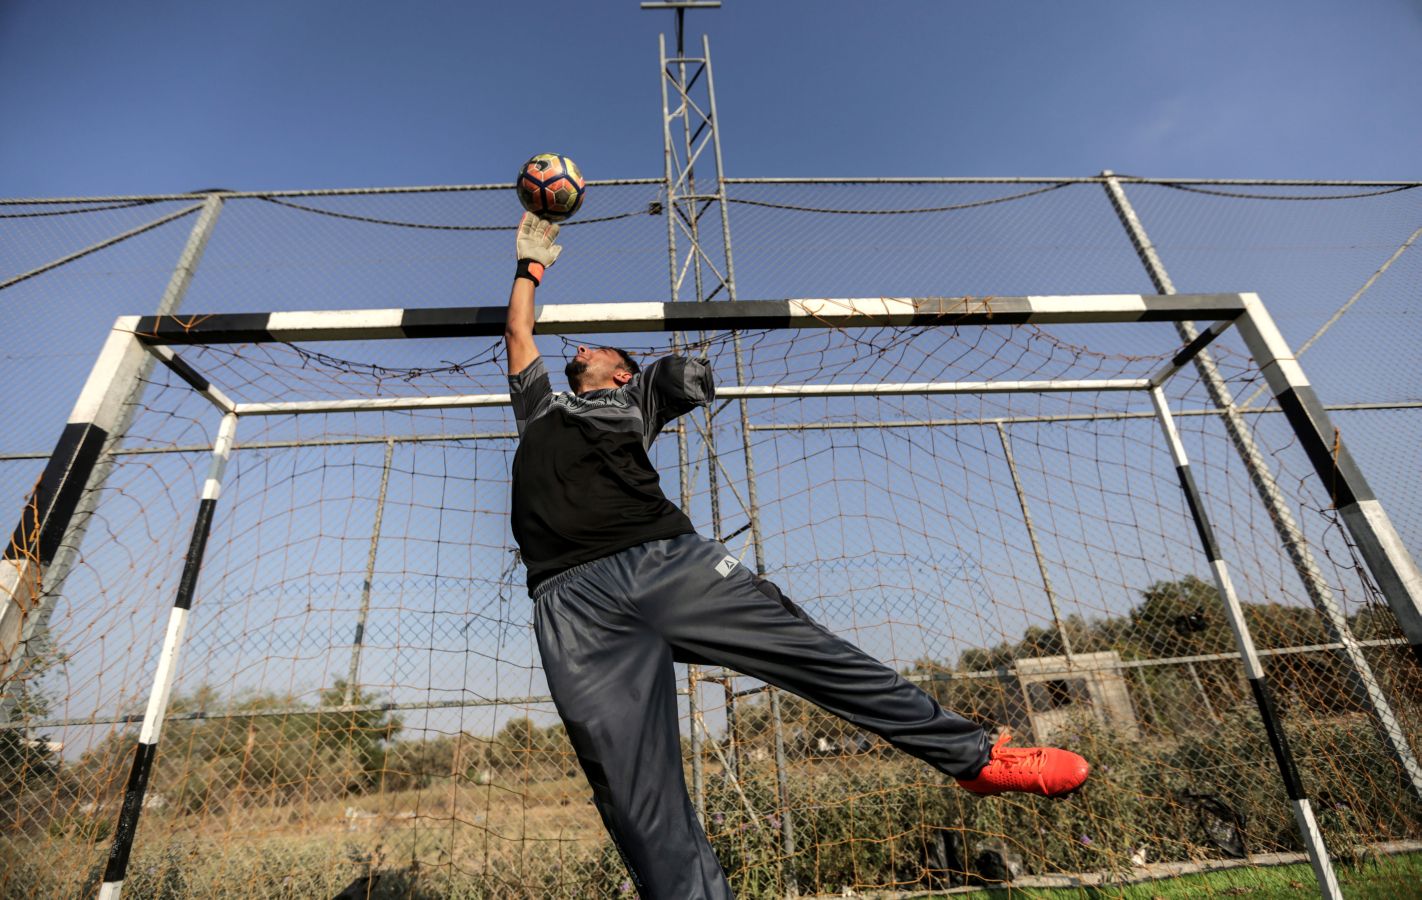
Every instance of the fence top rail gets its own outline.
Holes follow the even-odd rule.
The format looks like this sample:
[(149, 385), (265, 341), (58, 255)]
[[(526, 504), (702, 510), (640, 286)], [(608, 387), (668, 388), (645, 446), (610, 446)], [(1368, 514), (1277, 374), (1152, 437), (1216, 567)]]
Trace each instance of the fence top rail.
[[(105, 203), (130, 203), (139, 204), (164, 201), (199, 200), (215, 195), (230, 199), (302, 198), (437, 193), (467, 193), (489, 191), (512, 190), (512, 182), (499, 183), (349, 188), (262, 190), (246, 191), (217, 188), (177, 193), (44, 198), (0, 198), (0, 206), (63, 205)], [(639, 179), (615, 179), (587, 180), (587, 185), (592, 187), (650, 185), (661, 185), (665, 183), (662, 178), (643, 178)]]
[(914, 178), (910, 175), (894, 178), (789, 178), (724, 178), (727, 185), (1100, 185), (1109, 181), (1121, 182), (1125, 185), (1217, 185), (1232, 188), (1358, 188), (1422, 188), (1422, 181), (1348, 181), (1344, 179), (1282, 178), (1155, 178), (1143, 175), (1119, 175), (1103, 175), (1053, 176), (1002, 176), (998, 178), (983, 176), (944, 176), (940, 178)]
[[(1099, 184), (1111, 179), (1127, 184), (1218, 186), (1378, 188), (1403, 188), (1422, 187), (1421, 180), (1274, 179), (1244, 178), (1155, 177), (1118, 174), (1085, 176), (919, 177), (788, 177), (724, 178), (726, 185), (931, 184)], [(310, 189), (232, 190), (216, 188), (185, 192), (67, 197), (0, 198), (0, 206), (61, 205), (104, 203), (139, 203), (201, 199), (212, 194), (232, 199), (360, 196), (405, 194), (474, 192), (510, 189), (509, 182), (494, 183)], [(589, 180), (589, 186), (664, 185), (663, 177)]]
[[(536, 329), (540, 335), (698, 330), (960, 326), (1234, 320), (1246, 311), (1242, 294), (1190, 294), (1156, 295), (1115, 294), (1103, 295), (995, 297), (834, 298), (728, 301), (713, 303), (626, 302), (543, 305), (536, 311)], [(207, 344), (497, 336), (503, 333), (507, 308), (501, 306), (240, 313), (120, 318), (117, 328), (131, 328), (140, 340), (150, 344)]]
[[(189, 721), (330, 716), (427, 709), (499, 706), (512, 709), (526, 709), (552, 704), (551, 695), (534, 695), (499, 697), (476, 696), (466, 691), (464, 696), (455, 699), (318, 706), (288, 706), (251, 709), (212, 709), (170, 714), (166, 721)], [(1098, 663), (1033, 669), (1032, 674), (1080, 676), (1093, 672), (1236, 660), (1240, 655), (1235, 652), (1160, 658), (1114, 659)], [(98, 713), (87, 717), (16, 719), (0, 723), (0, 733), (7, 731), (31, 732), (45, 729), (115, 724), (138, 724), (144, 716), (138, 712), (125, 714)], [(998, 680), (1014, 678), (1015, 667), (1005, 665), (997, 668), (963, 671), (917, 672), (905, 675), (906, 680), (916, 683), (951, 682), (962, 680)], [(1259, 649), (1261, 657), (1336, 651), (1344, 646), (1338, 643)], [(1405, 647), (1405, 641), (1399, 638), (1358, 641), (1364, 647)], [(703, 682), (715, 682), (738, 673), (714, 668), (701, 676)], [(741, 698), (764, 692), (768, 686), (759, 685), (734, 692)], [(681, 686), (676, 693), (684, 697), (688, 690)]]

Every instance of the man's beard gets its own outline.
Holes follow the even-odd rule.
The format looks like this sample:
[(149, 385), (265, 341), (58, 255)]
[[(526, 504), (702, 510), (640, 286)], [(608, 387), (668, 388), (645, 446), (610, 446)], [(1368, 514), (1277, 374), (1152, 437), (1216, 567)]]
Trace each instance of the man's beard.
[(570, 385), (576, 393), (588, 368), (588, 363), (584, 360), (575, 357), (566, 364), (564, 371)]

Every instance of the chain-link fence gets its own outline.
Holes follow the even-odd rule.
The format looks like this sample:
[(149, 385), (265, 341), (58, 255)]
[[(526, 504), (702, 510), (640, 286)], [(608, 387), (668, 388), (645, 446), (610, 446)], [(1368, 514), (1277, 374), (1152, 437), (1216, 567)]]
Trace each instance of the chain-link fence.
[[(680, 669), (688, 783), (721, 859), (741, 895), (924, 889), (1066, 872), (1142, 873), (1159, 864), (1251, 856), (1238, 878), (1253, 878), (1263, 855), (1302, 849), (1211, 569), (1154, 413), (1139, 396), (1099, 392), (768, 399), (696, 414), (653, 447), (668, 495), (820, 620), (986, 726), (1080, 750), (1096, 765), (1090, 789), (1067, 804), (969, 799), (929, 768), (799, 701), (725, 669)], [(509, 411), (496, 407), (242, 417), (216, 512), (128, 875), (137, 893), (331, 896), (358, 879), (369, 890), (477, 896), (621, 896), (630, 892), (545, 690), (506, 512), (514, 436)], [(0, 293), (8, 318), (0, 489), (18, 521), (113, 319), (181, 300), (172, 314), (502, 305), (512, 268), (513, 192), (494, 187), (223, 196), (197, 229), (205, 197), (6, 201)], [(5, 893), (68, 896), (99, 883), (221, 415), (175, 372), (152, 366), (89, 503), (83, 538), (46, 570), (26, 658), (11, 676), (1, 748)], [(1167, 386), (1184, 445), (1331, 851), (1345, 857), (1420, 840), (1422, 816), (1406, 757), (1419, 742), (1418, 667), (1329, 495), (1239, 339), (1230, 331), (1210, 348), (1298, 534), (1290, 552), (1200, 374), (1187, 368)], [(1422, 186), (1122, 181), (1177, 291), (1260, 293), (1409, 548), (1422, 548), (1416, 314)], [(1099, 178), (1056, 182), (727, 182), (738, 299), (1153, 293), (1152, 281)], [(747, 384), (772, 385), (1141, 378), (1168, 361), (1183, 341), (1168, 322), (1109, 325), (916, 327), (615, 335), (602, 338), (649, 357), (695, 343), (731, 384), (738, 339)], [(500, 340), (432, 338), (373, 342), (201, 345), (179, 348), (183, 360), (239, 403), (505, 393)], [(665, 299), (669, 268), (661, 181), (595, 184), (538, 301), (565, 304)], [(541, 338), (544, 353), (560, 356), (571, 339)]]

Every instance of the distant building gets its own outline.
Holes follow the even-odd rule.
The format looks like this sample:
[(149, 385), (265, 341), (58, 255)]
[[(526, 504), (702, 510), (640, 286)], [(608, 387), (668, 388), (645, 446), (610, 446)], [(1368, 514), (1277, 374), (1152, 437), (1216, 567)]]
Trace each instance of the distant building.
[(1035, 743), (1050, 744), (1074, 723), (1093, 720), (1131, 739), (1139, 738), (1140, 732), (1126, 681), (1121, 673), (1119, 656), (1114, 650), (1072, 655), (1069, 662), (1066, 656), (1022, 658), (1004, 673), (1004, 708), (998, 717), (999, 722), (1024, 735), (1030, 733)]

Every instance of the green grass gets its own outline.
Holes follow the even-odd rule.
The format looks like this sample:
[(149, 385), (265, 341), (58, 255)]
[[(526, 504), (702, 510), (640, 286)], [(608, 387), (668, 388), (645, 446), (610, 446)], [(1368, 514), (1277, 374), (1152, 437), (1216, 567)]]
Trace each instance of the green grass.
[[(1005, 898), (1016, 900), (1161, 900), (1181, 900), (1185, 898), (1242, 896), (1260, 900), (1276, 898), (1308, 898), (1320, 896), (1312, 870), (1306, 863), (1282, 866), (1225, 870), (1121, 886), (1069, 888), (996, 888), (944, 897), (940, 900), (983, 900)], [(1422, 896), (1422, 852), (1381, 857), (1355, 865), (1336, 867), (1343, 892), (1351, 900), (1398, 900)]]

